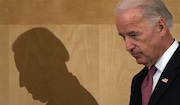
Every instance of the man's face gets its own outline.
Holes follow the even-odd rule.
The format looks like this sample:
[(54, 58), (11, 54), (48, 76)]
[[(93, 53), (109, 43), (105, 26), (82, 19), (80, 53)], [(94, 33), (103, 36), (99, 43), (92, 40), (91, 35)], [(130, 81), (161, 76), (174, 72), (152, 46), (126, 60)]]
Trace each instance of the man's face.
[(119, 34), (119, 35), (123, 37), (126, 45), (126, 50), (136, 59), (137, 63), (142, 64), (146, 66), (150, 66), (156, 63), (158, 59), (159, 59), (163, 52), (162, 43), (162, 38), (159, 34), (158, 25), (152, 26), (149, 25), (145, 17), (142, 15), (141, 10), (140, 8), (134, 8), (136, 9), (132, 9), (125, 12), (121, 12), (117, 17), (116, 19), (116, 23)]

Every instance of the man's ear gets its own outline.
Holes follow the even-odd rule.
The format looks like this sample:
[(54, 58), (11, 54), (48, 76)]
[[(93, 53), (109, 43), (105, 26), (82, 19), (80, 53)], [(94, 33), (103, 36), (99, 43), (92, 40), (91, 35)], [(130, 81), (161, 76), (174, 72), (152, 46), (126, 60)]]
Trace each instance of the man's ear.
[(158, 23), (158, 28), (160, 36), (162, 36), (166, 33), (167, 29), (167, 25), (164, 19), (162, 18), (161, 17)]

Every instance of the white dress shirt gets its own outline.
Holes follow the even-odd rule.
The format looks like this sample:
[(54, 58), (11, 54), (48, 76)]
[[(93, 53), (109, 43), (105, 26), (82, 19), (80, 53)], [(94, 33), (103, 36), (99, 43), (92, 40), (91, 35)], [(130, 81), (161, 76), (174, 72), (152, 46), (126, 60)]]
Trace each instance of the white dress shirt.
[(160, 58), (155, 65), (155, 66), (157, 69), (156, 73), (153, 75), (153, 84), (152, 91), (153, 91), (162, 73), (168, 62), (176, 50), (178, 48), (179, 44), (177, 40), (176, 39), (173, 43), (165, 52)]

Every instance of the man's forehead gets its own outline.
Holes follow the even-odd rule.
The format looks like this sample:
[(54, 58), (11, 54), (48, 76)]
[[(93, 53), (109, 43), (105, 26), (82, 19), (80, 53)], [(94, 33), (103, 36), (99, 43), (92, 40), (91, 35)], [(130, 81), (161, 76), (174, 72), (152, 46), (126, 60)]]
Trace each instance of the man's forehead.
[(119, 35), (124, 36), (124, 35), (128, 35), (136, 33), (140, 33), (138, 32), (140, 31), (135, 28), (131, 28), (133, 29), (124, 29), (126, 30), (120, 29), (119, 31)]

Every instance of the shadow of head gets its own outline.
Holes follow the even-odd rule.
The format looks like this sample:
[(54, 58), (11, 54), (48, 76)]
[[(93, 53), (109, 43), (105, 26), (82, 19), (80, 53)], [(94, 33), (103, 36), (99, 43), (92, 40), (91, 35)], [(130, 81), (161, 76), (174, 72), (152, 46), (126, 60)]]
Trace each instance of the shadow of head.
[(35, 28), (31, 29), (20, 35), (14, 43), (13, 46), (14, 55), (17, 68), (20, 74), (20, 87), (25, 86), (29, 92), (33, 94), (34, 98), (38, 98), (42, 101), (47, 101), (49, 96), (53, 93), (49, 92), (50, 88), (49, 84), (46, 82), (49, 80), (56, 76), (57, 76), (57, 74), (63, 75), (67, 73), (69, 73), (68, 72), (65, 66), (65, 61), (68, 61), (69, 57), (68, 53), (66, 49), (60, 40), (57, 39), (49, 30), (45, 28), (39, 27), (40, 28)]
[(97, 103), (91, 94), (80, 85), (76, 77), (69, 73), (67, 68), (65, 62), (69, 60), (69, 56), (68, 52), (61, 41), (53, 35), (54, 34), (47, 29), (42, 27), (37, 27), (39, 28), (34, 28), (27, 31), (21, 34), (15, 41), (13, 45), (14, 56), (15, 60), (16, 66), (20, 74), (20, 87), (26, 86), (25, 87), (27, 88), (28, 92), (32, 94), (33, 98), (42, 102), (47, 102), (47, 105), (74, 105), (75, 103), (78, 105), (91, 105), (97, 105)]

